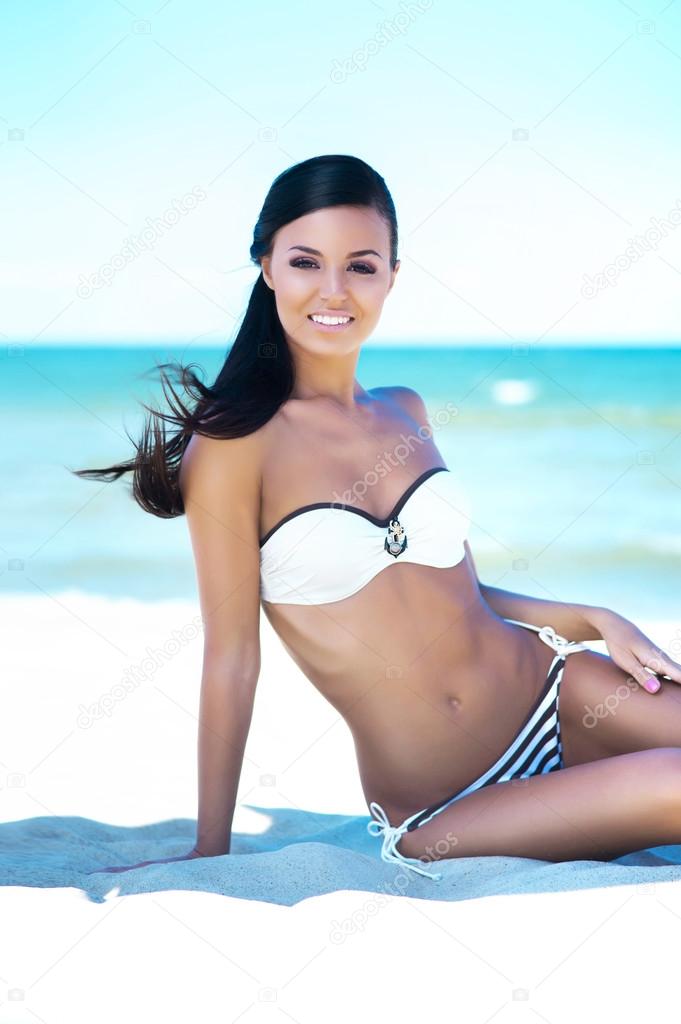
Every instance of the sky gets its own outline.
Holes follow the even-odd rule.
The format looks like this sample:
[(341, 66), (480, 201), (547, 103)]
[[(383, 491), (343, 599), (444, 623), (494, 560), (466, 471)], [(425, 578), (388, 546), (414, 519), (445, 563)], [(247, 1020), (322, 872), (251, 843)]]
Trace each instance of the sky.
[(222, 345), (233, 340), (258, 271), (247, 256), (259, 210), (275, 175), (298, 161), (323, 153), (351, 153), (367, 161), (384, 176), (397, 208), (402, 266), (373, 338), (376, 343), (678, 344), (681, 336), (681, 142), (676, 126), (681, 88), (681, 1), (618, 0), (449, 3), (438, 0), (328, 4), (257, 2), (238, 6), (203, 0), (25, 2), (0, 7), (3, 52), (0, 86), (0, 341), (42, 344), (188, 342)]

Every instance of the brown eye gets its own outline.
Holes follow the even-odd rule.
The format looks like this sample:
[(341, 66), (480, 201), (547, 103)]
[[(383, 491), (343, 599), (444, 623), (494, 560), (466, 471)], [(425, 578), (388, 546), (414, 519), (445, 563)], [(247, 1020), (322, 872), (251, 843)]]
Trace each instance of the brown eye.
[[(316, 266), (315, 262), (309, 258), (301, 257), (290, 261), (290, 266), (303, 269)], [(362, 275), (375, 273), (375, 269), (369, 265), (364, 263), (354, 263), (350, 265), (353, 268), (359, 268), (359, 271)]]

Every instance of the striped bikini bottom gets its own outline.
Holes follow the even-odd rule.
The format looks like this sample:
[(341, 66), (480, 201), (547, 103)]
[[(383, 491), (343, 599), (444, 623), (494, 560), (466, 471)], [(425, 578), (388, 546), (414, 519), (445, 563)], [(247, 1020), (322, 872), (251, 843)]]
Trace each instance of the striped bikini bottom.
[(404, 856), (395, 847), (405, 832), (410, 832), (423, 825), (455, 801), (483, 787), (493, 784), (547, 773), (563, 767), (559, 715), (559, 689), (563, 674), (566, 655), (588, 649), (584, 643), (571, 642), (558, 635), (552, 627), (547, 625), (540, 628), (530, 624), (508, 619), (506, 621), (537, 631), (541, 640), (556, 651), (548, 671), (544, 685), (519, 732), (493, 765), (458, 793), (409, 817), (398, 826), (391, 826), (383, 809), (378, 803), (372, 801), (369, 806), (373, 819), (366, 825), (370, 835), (383, 835), (381, 857), (385, 862), (401, 864), (417, 873), (439, 881), (443, 875), (425, 869), (421, 860)]

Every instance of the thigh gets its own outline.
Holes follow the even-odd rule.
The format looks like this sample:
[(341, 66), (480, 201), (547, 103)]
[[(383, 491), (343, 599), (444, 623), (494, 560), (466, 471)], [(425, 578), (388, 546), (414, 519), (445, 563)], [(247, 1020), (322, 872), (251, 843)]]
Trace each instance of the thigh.
[(675, 683), (663, 680), (657, 693), (649, 694), (626, 672), (618, 667), (609, 656), (594, 651), (584, 651), (567, 655), (560, 688), (559, 713), (564, 766), (568, 767), (614, 755), (661, 747), (681, 746), (681, 687)]
[(453, 802), (420, 828), (405, 834), (398, 843), (398, 851), (404, 855), (432, 860), (476, 856), (505, 855), (558, 861), (576, 859), (609, 859), (637, 849), (681, 842), (681, 748), (662, 748), (621, 755), (524, 779), (489, 785)]

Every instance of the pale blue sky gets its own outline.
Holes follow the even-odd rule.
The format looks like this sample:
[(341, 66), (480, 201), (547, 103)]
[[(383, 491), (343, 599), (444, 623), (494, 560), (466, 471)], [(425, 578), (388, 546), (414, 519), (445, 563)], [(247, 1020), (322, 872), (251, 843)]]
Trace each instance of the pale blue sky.
[[(340, 152), (361, 156), (384, 174), (400, 219), (402, 269), (373, 340), (377, 341), (524, 342), (678, 342), (681, 335), (681, 148), (677, 127), (681, 77), (681, 2), (556, 2), (356, 2), (310, 5), (294, 0), (229, 6), (208, 0), (37, 2), (2, 7), (3, 60), (0, 69), (0, 282), (0, 339), (27, 342), (197, 340), (222, 345), (231, 340), (257, 272), (247, 259), (253, 225), (271, 180), (286, 167), (312, 155)], [(111, 271), (112, 259), (153, 222), (150, 248)], [(160, 223), (194, 189), (206, 194), (170, 226)], [(109, 272), (110, 284), (83, 291), (83, 281)]]

